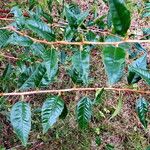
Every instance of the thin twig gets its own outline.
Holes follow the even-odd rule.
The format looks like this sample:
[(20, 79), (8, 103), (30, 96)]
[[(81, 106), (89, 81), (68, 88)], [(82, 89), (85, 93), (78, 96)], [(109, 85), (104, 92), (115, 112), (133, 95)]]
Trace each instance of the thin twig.
[[(0, 96), (15, 96), (19, 95), (17, 96), (26, 95), (40, 94), (53, 93), (60, 93), (65, 92), (80, 91), (93, 91), (100, 90), (103, 88), (69, 88), (71, 89), (67, 89), (51, 90), (38, 90), (34, 91), (20, 92), (4, 93), (0, 93)], [(150, 94), (150, 91), (143, 90), (139, 90), (124, 88), (111, 88), (105, 87), (104, 89), (110, 91), (108, 90), (116, 91), (120, 91), (131, 92), (145, 94)]]
[(136, 40), (126, 39), (121, 41), (115, 42), (96, 42), (88, 41), (76, 42), (60, 41), (50, 42), (45, 40), (41, 40), (31, 37), (28, 35), (26, 35), (26, 34), (19, 31), (14, 28), (15, 27), (8, 26), (7, 29), (15, 32), (19, 34), (20, 35), (27, 37), (33, 41), (37, 43), (41, 43), (49, 45), (61, 45), (59, 44), (64, 45), (117, 45), (125, 43), (150, 43), (150, 40)]
[(10, 56), (0, 53), (0, 57), (1, 56), (5, 58), (17, 60), (19, 59), (11, 56)]

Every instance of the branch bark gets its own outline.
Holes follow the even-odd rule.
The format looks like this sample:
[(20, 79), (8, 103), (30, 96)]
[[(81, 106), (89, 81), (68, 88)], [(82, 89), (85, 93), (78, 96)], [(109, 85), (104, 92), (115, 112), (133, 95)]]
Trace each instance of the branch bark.
[(96, 42), (88, 41), (74, 42), (62, 41), (58, 41), (50, 42), (45, 40), (41, 40), (31, 37), (28, 35), (17, 30), (13, 27), (11, 26), (6, 27), (4, 28), (15, 32), (19, 34), (20, 35), (24, 36), (30, 39), (34, 42), (45, 44), (50, 45), (80, 45), (78, 46), (83, 45), (117, 45), (125, 43), (150, 43), (150, 40), (139, 40), (125, 39), (121, 41), (115, 42)]
[[(67, 89), (51, 90), (36, 90), (34, 91), (20, 92), (4, 93), (0, 93), (0, 96), (15, 96), (28, 95), (39, 94), (54, 93), (61, 93), (65, 92), (80, 91), (94, 91), (103, 89), (101, 88), (69, 88), (71, 89)], [(136, 93), (145, 94), (150, 94), (150, 91), (143, 90), (139, 90), (124, 88), (111, 88), (105, 87), (104, 90), (111, 91), (116, 91), (121, 92), (119, 91), (128, 92)]]

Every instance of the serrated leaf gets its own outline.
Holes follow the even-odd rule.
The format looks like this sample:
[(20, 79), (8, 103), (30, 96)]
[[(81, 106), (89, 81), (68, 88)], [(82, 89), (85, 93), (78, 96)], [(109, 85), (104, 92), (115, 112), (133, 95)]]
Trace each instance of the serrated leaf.
[(100, 104), (102, 103), (102, 98), (101, 97), (104, 91), (104, 88), (101, 89), (96, 91), (94, 102), (94, 104), (97, 104), (95, 105)]
[(94, 32), (90, 31), (88, 33), (87, 31), (86, 37), (87, 41), (96, 41), (96, 34)]
[(5, 69), (3, 73), (0, 77), (0, 81), (1, 85), (0, 86), (0, 90), (7, 92), (9, 89), (10, 85), (11, 75), (13, 72), (13, 68), (11, 64), (7, 64)]
[(122, 99), (123, 98), (119, 97), (119, 100), (116, 108), (114, 112), (110, 118), (111, 119), (117, 116), (121, 111), (123, 104)]
[(62, 112), (60, 116), (58, 117), (61, 119), (65, 119), (68, 113), (68, 109), (65, 103), (64, 102), (64, 107)]
[(13, 69), (11, 64), (7, 64), (5, 69), (2, 75), (2, 80), (5, 80), (9, 78), (11, 73), (12, 73), (12, 69)]
[(77, 104), (76, 111), (76, 115), (78, 124), (81, 129), (86, 129), (88, 126), (91, 119), (92, 113), (92, 101), (87, 97), (83, 97)]
[(53, 0), (47, 0), (47, 1), (48, 8), (51, 14), (53, 6), (53, 4), (52, 6)]
[(31, 88), (44, 87), (50, 84), (54, 79), (58, 71), (58, 62), (57, 58), (58, 58), (56, 50), (52, 49), (48, 50), (50, 51), (45, 51), (44, 55), (43, 56), (44, 62), (38, 65), (37, 65), (36, 69), (32, 70), (33, 71), (29, 74), (31, 75), (24, 75), (26, 74), (26, 70), (22, 73), (19, 79), (19, 90), (26, 90)]
[(107, 25), (109, 29), (112, 27), (112, 15), (110, 11), (108, 11), (107, 20)]
[(138, 117), (140, 121), (145, 128), (147, 128), (147, 117), (148, 107), (148, 103), (145, 99), (141, 97), (141, 98), (138, 99), (136, 103), (136, 109)]
[(74, 83), (87, 85), (88, 83), (89, 69), (90, 57), (89, 52), (88, 52), (84, 50), (83, 51), (79, 51), (75, 52), (73, 56), (72, 57), (72, 67), (69, 71), (69, 75), (70, 75)]
[(18, 35), (17, 33), (13, 33), (9, 38), (7, 41), (8, 45), (9, 44), (21, 46), (27, 47), (32, 46), (30, 45), (34, 42), (33, 41), (26, 37)]
[(14, 104), (12, 108), (10, 113), (10, 117), (11, 123), (16, 134), (21, 141), (24, 146), (28, 145), (27, 144), (29, 133), (31, 129), (31, 109), (29, 104), (25, 102), (21, 101), (23, 102), (18, 102)]
[(69, 25), (72, 29), (74, 28), (75, 29), (79, 28), (77, 27), (81, 25), (88, 15), (90, 13), (87, 11), (82, 13), (76, 14), (72, 12), (74, 11), (70, 11), (72, 10), (67, 7), (65, 7), (65, 15), (68, 21)]
[(42, 110), (41, 114), (42, 118), (43, 134), (47, 132), (49, 128), (51, 128), (55, 122), (56, 122), (58, 118), (61, 114), (64, 108), (64, 103), (62, 99), (58, 96), (52, 96), (54, 97), (47, 98), (45, 102), (43, 103)]
[(74, 37), (77, 31), (73, 29), (70, 28), (70, 26), (67, 26), (65, 30), (65, 40), (67, 41), (71, 41)]
[(145, 80), (145, 81), (149, 86), (150, 84), (150, 71), (145, 69), (137, 68), (136, 68), (132, 66), (130, 66), (129, 69), (130, 71), (134, 72), (138, 75), (144, 80)]
[(78, 26), (76, 20), (78, 19), (74, 16), (76, 15), (72, 13), (69, 9), (70, 8), (65, 7), (65, 15), (68, 21), (70, 27), (73, 28), (77, 28)]
[[(147, 61), (147, 54), (145, 54), (139, 58), (132, 63), (131, 66), (136, 67), (134, 68), (138, 68), (145, 69), (146, 71)], [(130, 71), (129, 70), (128, 78), (127, 76), (128, 84), (133, 84), (138, 82), (141, 78), (141, 77), (134, 72)]]
[(39, 43), (33, 43), (30, 47), (31, 51), (33, 54), (34, 55), (35, 55), (41, 58), (43, 57), (43, 52), (44, 54), (45, 49), (43, 45)]
[(21, 28), (23, 27), (25, 23), (25, 19), (23, 15), (22, 10), (17, 6), (15, 6), (12, 8), (10, 13), (13, 13), (14, 14), (15, 22), (14, 21), (13, 26), (20, 27), (18, 28), (22, 27)]
[(7, 45), (7, 41), (9, 38), (11, 34), (9, 31), (5, 30), (0, 30), (0, 48), (1, 48)]
[(139, 51), (137, 52), (144, 52), (142, 51), (146, 52), (146, 49), (144, 48), (143, 47), (140, 43), (136, 43), (134, 44), (135, 48)]
[(112, 18), (112, 20), (115, 32), (121, 35), (125, 35), (130, 26), (131, 19), (129, 10), (126, 8), (124, 0), (109, 0), (109, 5), (110, 11)]
[(150, 2), (145, 3), (145, 6), (142, 14), (142, 18), (146, 17), (150, 17)]
[(119, 47), (108, 46), (103, 49), (103, 60), (106, 72), (108, 77), (108, 81), (110, 85), (112, 85), (118, 82), (121, 78), (122, 77), (125, 65), (125, 58), (126, 54), (124, 50), (125, 49), (123, 49)]
[(77, 14), (76, 15), (81, 13), (81, 11), (78, 5), (79, 4), (77, 4), (73, 2), (72, 1), (69, 5), (69, 9), (73, 14)]
[(77, 25), (80, 26), (87, 17), (89, 13), (90, 12), (86, 11), (78, 15), (77, 16)]
[(29, 10), (33, 9), (33, 7), (37, 4), (37, 0), (29, 0)]
[(26, 27), (31, 30), (39, 36), (49, 41), (54, 41), (55, 40), (55, 36), (53, 31), (50, 29), (48, 25), (42, 22), (34, 20), (27, 20), (26, 23)]

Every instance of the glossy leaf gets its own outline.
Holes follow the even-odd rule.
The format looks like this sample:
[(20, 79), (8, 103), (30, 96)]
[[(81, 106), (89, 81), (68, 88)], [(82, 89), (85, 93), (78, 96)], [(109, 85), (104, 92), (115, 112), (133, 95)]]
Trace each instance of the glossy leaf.
[(26, 23), (26, 27), (31, 30), (39, 36), (49, 41), (54, 41), (55, 40), (55, 36), (53, 32), (49, 27), (48, 25), (42, 22), (34, 20), (27, 20)]
[(42, 118), (43, 133), (45, 133), (49, 130), (48, 129), (52, 127), (55, 122), (56, 122), (58, 118), (61, 114), (64, 108), (64, 103), (62, 99), (58, 96), (55, 96), (47, 98), (45, 102), (43, 103), (42, 110), (41, 114)]
[(112, 20), (115, 32), (121, 35), (125, 35), (130, 26), (131, 19), (129, 10), (126, 8), (124, 0), (109, 0), (109, 5), (110, 11), (112, 18)]
[(119, 99), (117, 106), (115, 110), (110, 118), (111, 119), (115, 117), (119, 114), (121, 110), (123, 105), (122, 98), (120, 96)]
[(69, 25), (71, 28), (75, 28), (75, 29), (82, 24), (84, 20), (85, 20), (89, 13), (88, 11), (82, 13), (76, 14), (67, 7), (65, 7), (65, 14), (68, 21)]
[(38, 65), (37, 65), (36, 69), (35, 69), (30, 73), (31, 74), (26, 76), (26, 69), (21, 75), (19, 81), (20, 81), (19, 85), (19, 89), (22, 90), (26, 90), (32, 88), (40, 87), (44, 87), (50, 84), (54, 79), (58, 71), (58, 65), (57, 54), (56, 50), (52, 49), (48, 50), (50, 51), (45, 51), (44, 57), (43, 55), (44, 62)]
[(138, 51), (139, 52), (146, 52), (146, 49), (139, 43), (135, 43), (134, 45), (135, 47)]
[(11, 35), (7, 42), (9, 44), (21, 46), (27, 47), (32, 46), (30, 45), (34, 42), (33, 41), (26, 37), (21, 36), (16, 33), (15, 33)]
[(104, 88), (101, 89), (96, 91), (94, 102), (94, 104), (97, 104), (95, 105), (100, 104), (102, 103), (102, 97), (101, 99), (103, 92), (104, 94)]
[(64, 107), (62, 112), (60, 116), (58, 117), (61, 119), (65, 119), (68, 113), (68, 109), (65, 103), (64, 106)]
[(138, 75), (143, 79), (144, 79), (147, 84), (150, 85), (150, 71), (145, 69), (137, 68), (136, 68), (132, 66), (130, 66), (129, 69), (130, 70), (133, 72), (134, 72)]
[[(145, 69), (146, 71), (147, 61), (147, 54), (144, 54), (143, 56), (134, 61), (131, 65), (132, 66), (136, 68), (138, 68)], [(129, 72), (127, 79), (129, 84), (130, 84), (136, 83), (142, 78), (134, 72), (130, 71)]]
[(45, 50), (44, 46), (42, 44), (38, 43), (33, 43), (30, 47), (31, 51), (33, 54), (34, 55), (38, 56), (38, 57), (42, 58), (43, 54)]
[(92, 104), (91, 100), (87, 97), (83, 97), (77, 104), (76, 112), (77, 120), (78, 124), (81, 129), (86, 129), (88, 126), (91, 119), (92, 113)]
[(148, 107), (148, 103), (145, 99), (141, 97), (141, 98), (138, 99), (136, 103), (136, 108), (137, 114), (139, 118), (140, 121), (145, 128), (147, 128), (147, 119)]
[(48, 8), (51, 14), (53, 6), (53, 4), (52, 6), (53, 0), (47, 0), (47, 1)]
[(21, 141), (24, 146), (28, 145), (27, 144), (29, 133), (31, 129), (31, 109), (29, 104), (25, 102), (21, 101), (23, 102), (18, 102), (14, 104), (12, 108), (10, 113), (10, 117), (11, 123), (16, 134)]
[(74, 38), (77, 31), (75, 30), (70, 28), (70, 26), (67, 26), (65, 30), (65, 40), (68, 41), (72, 41), (73, 37)]
[(83, 51), (79, 51), (75, 52), (73, 56), (72, 57), (72, 67), (69, 71), (69, 75), (70, 75), (74, 83), (87, 85), (88, 83), (89, 69), (90, 57), (89, 52), (88, 52), (84, 50)]
[(121, 78), (122, 77), (125, 65), (125, 58), (126, 54), (124, 50), (123, 49), (119, 47), (108, 46), (103, 49), (103, 60), (106, 72), (108, 77), (108, 81), (110, 85), (112, 85), (118, 82)]
[(23, 15), (22, 10), (17, 6), (15, 6), (12, 8), (10, 13), (13, 13), (14, 14), (15, 22), (14, 21), (12, 25), (18, 28), (18, 27), (21, 28), (23, 27), (25, 23), (25, 19)]
[(142, 14), (143, 19), (145, 17), (150, 17), (150, 2), (146, 2), (145, 5), (144, 10)]
[(4, 47), (5, 45), (6, 47), (7, 41), (9, 38), (11, 34), (9, 31), (5, 30), (0, 30), (0, 48)]
[(5, 69), (2, 75), (1, 77), (0, 75), (0, 81), (1, 85), (0, 86), (0, 90), (5, 91), (5, 92), (9, 90), (10, 86), (10, 82), (11, 76), (13, 72), (13, 68), (11, 64), (7, 64)]
[(34, 7), (37, 3), (37, 1), (35, 0), (29, 0), (29, 10), (33, 9)]

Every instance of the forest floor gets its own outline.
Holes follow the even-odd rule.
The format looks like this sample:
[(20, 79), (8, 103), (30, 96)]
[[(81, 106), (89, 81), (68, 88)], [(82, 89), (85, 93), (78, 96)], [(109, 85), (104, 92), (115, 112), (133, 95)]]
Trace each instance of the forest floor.
[[(72, 150), (101, 150), (106, 149), (106, 145), (108, 146), (108, 150), (114, 149), (117, 150), (145, 150), (148, 145), (150, 145), (150, 130), (146, 131), (142, 126), (137, 117), (135, 109), (135, 105), (136, 101), (139, 97), (139, 94), (129, 93), (131, 92), (121, 92), (121, 97), (123, 101), (123, 107), (119, 115), (118, 115), (113, 119), (109, 120), (112, 113), (117, 105), (119, 97), (119, 93), (117, 92), (107, 91), (103, 96), (103, 106), (98, 106), (94, 109), (92, 121), (90, 124), (90, 128), (84, 132), (79, 130), (76, 123), (74, 110), (77, 102), (83, 95), (88, 94), (89, 97), (94, 98), (94, 92), (76, 92), (64, 93), (61, 95), (66, 102), (69, 109), (69, 113), (65, 120), (61, 120), (54, 125), (54, 126), (47, 134), (43, 135), (41, 131), (40, 119), (40, 115), (37, 109), (41, 104), (45, 98), (43, 95), (35, 96), (37, 95), (29, 96), (27, 97), (33, 106), (33, 111), (36, 110), (33, 116), (32, 129), (29, 139), (28, 147), (26, 148), (23, 147), (20, 142), (14, 134), (11, 126), (4, 114), (0, 114), (0, 150), (4, 149), (19, 150), (27, 149), (32, 150)], [(107, 77), (105, 73), (104, 66), (102, 62), (101, 51), (102, 47), (98, 47), (100, 48), (93, 49), (91, 53), (91, 70), (90, 77), (92, 78), (92, 82), (89, 87), (107, 87)], [(138, 3), (143, 3), (140, 1), (134, 1), (130, 3), (129, 2), (128, 6), (133, 15), (132, 18), (133, 18), (131, 27), (129, 32), (136, 34), (138, 39), (142, 36), (141, 32), (143, 27), (148, 27), (148, 20), (146, 19), (142, 20), (138, 12), (137, 13)], [(73, 84), (68, 76), (64, 70), (63, 64), (60, 68), (60, 72), (58, 76), (59, 82), (55, 82), (49, 88), (61, 89), (73, 87)], [(87, 1), (77, 0), (76, 1), (81, 7), (83, 11), (92, 6), (93, 2), (92, 0)], [(102, 15), (108, 12), (108, 7), (100, 0), (98, 0), (99, 15)], [(127, 82), (125, 76), (126, 72), (122, 80), (114, 87), (127, 87)], [(150, 90), (150, 88), (141, 80), (136, 86), (140, 89)], [(10, 7), (14, 1), (10, 1), (8, 5), (8, 1), (1, 1), (0, 6), (4, 9)], [(9, 100), (15, 102), (18, 97), (8, 97)], [(6, 62), (11, 60), (3, 58), (0, 64), (1, 65)], [(144, 44), (143, 47), (148, 50), (150, 50), (149, 44)], [(145, 94), (144, 97), (150, 102), (150, 96)], [(148, 60), (150, 64), (150, 53), (148, 53)], [(11, 56), (11, 51), (6, 52)], [(1, 23), (5, 24), (4, 22)]]

